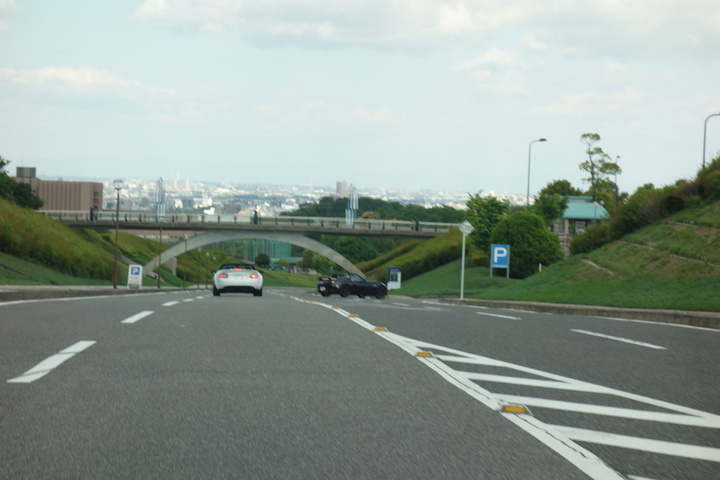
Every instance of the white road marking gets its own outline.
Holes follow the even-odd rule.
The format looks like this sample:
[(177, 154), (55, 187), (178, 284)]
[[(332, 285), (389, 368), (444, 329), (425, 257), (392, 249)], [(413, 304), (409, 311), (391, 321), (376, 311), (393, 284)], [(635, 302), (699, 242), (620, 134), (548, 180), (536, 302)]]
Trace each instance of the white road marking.
[(196, 300), (193, 298), (187, 298), (182, 301), (184, 302), (192, 302)]
[(539, 398), (513, 395), (498, 394), (499, 398), (505, 402), (543, 408), (584, 413), (590, 414), (657, 422), (704, 428), (713, 428), (720, 429), (720, 418), (710, 418), (680, 414), (614, 407)]
[(478, 311), (477, 314), (487, 316), (500, 318), (514, 320), (522, 320), (521, 318), (517, 317), (510, 316), (498, 314), (495, 314), (483, 312)]
[(548, 425), (560, 434), (579, 442), (585, 442), (623, 448), (688, 458), (707, 461), (720, 462), (720, 449), (716, 448), (670, 442), (609, 433), (555, 425)]
[(620, 337), (617, 337), (589, 331), (576, 329), (572, 329), (571, 331), (578, 333), (599, 337), (636, 345), (654, 349), (667, 349), (664, 347), (642, 342), (628, 339)]
[(46, 375), (63, 363), (96, 343), (96, 341), (80, 341), (44, 360), (20, 376), (6, 381), (9, 383), (31, 383)]
[[(333, 310), (365, 328), (370, 330), (414, 356), (420, 351), (429, 351), (433, 353), (433, 357), (416, 357), (447, 381), (488, 407), (497, 410), (503, 401), (545, 408), (556, 408), (590, 414), (707, 428), (720, 428), (720, 416), (667, 402), (523, 366), (401, 336), (388, 331), (375, 331), (375, 327), (358, 316), (328, 304), (291, 297), (302, 302), (315, 304)], [(675, 443), (658, 440), (633, 437), (564, 426), (546, 424), (534, 416), (499, 412), (509, 421), (518, 426), (555, 451), (594, 480), (620, 480), (626, 477), (615, 471), (599, 458), (576, 442), (610, 445), (621, 448), (709, 461), (720, 462), (720, 449), (706, 446)], [(539, 398), (515, 396), (492, 392), (484, 388), (478, 382), (486, 382), (522, 385), (532, 387), (577, 391), (619, 397), (663, 409), (667, 411), (628, 409)], [(518, 373), (518, 377), (455, 370), (446, 363), (455, 363), (504, 368)], [(634, 476), (633, 480), (653, 480), (645, 477)], [(650, 345), (626, 339), (620, 339), (635, 344)]]
[(154, 313), (154, 311), (143, 311), (125, 319), (125, 320), (121, 321), (121, 323), (128, 324), (132, 324)]
[(171, 301), (162, 304), (163, 307), (167, 307), (176, 305), (180, 303), (180, 301)]

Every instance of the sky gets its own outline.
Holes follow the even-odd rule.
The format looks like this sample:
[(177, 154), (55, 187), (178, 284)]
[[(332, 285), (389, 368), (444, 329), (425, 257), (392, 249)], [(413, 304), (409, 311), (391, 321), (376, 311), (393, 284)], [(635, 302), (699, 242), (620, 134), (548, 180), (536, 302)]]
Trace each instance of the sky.
[(360, 188), (374, 188), (524, 194), (529, 180), (531, 196), (551, 181), (565, 179), (577, 188), (588, 189), (580, 164), (587, 158), (580, 137), (584, 132), (600, 134), (599, 146), (623, 168), (617, 183), (627, 193), (648, 182), (660, 187), (695, 176), (703, 161), (703, 134), (707, 124), (706, 159), (720, 154), (720, 116), (705, 118), (720, 111), (720, 3), (715, 0), (129, 0), (0, 0), (0, 155), (11, 162), (7, 170), (13, 176), (17, 166), (36, 167), (40, 178), (79, 178), (97, 181), (112, 178), (218, 181), (255, 184), (333, 186), (342, 179)]

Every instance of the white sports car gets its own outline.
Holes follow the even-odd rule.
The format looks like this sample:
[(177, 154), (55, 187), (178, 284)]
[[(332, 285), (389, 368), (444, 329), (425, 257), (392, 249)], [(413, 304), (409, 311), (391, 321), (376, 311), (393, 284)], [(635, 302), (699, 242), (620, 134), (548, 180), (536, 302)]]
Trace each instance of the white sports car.
[(213, 275), (213, 296), (220, 296), (221, 293), (232, 292), (241, 292), (252, 293), (256, 296), (262, 296), (263, 292), (263, 278), (261, 273), (255, 269), (255, 265), (235, 263), (223, 264)]

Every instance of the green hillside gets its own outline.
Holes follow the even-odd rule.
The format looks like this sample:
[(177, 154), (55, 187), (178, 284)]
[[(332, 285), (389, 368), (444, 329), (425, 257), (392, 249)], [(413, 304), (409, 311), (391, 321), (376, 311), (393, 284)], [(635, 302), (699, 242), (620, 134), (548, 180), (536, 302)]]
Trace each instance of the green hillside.
[[(652, 308), (720, 312), (720, 205), (720, 200), (701, 207), (686, 209), (654, 225), (646, 227), (591, 252), (573, 256), (549, 267), (523, 281), (489, 276), (488, 268), (466, 268), (464, 297), (493, 300), (533, 301), (638, 308)], [(460, 295), (460, 261), (455, 261), (440, 268), (403, 282), (402, 289), (392, 293), (414, 296)]]
[[(73, 230), (32, 210), (21, 208), (0, 198), (0, 285), (112, 285), (112, 272), (114, 264), (115, 231), (103, 230)], [(210, 282), (212, 269), (230, 259), (226, 253), (218, 249), (205, 249), (201, 251), (192, 251), (178, 257), (176, 276), (166, 265), (162, 269), (162, 286), (172, 286), (176, 287), (196, 285), (204, 286)], [(158, 254), (159, 247), (156, 241), (120, 232), (119, 237), (119, 266), (118, 285), (127, 284), (127, 263), (135, 263), (144, 265)], [(317, 277), (310, 275), (294, 275), (262, 270), (266, 286), (292, 286), (315, 287)], [(142, 283), (149, 287), (157, 286), (157, 280), (146, 276)], [(167, 243), (162, 250), (171, 247)]]

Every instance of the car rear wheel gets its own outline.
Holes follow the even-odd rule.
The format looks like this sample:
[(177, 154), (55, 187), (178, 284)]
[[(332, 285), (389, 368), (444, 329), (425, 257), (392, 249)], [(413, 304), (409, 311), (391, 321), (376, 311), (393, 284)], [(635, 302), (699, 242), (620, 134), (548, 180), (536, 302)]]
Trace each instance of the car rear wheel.
[(213, 296), (220, 296), (220, 292), (213, 284), (213, 291), (212, 289)]
[(387, 292), (386, 288), (382, 287), (377, 287), (375, 291), (375, 297), (379, 299), (380, 299), (384, 298), (387, 294)]
[(262, 288), (258, 290), (254, 290), (253, 293), (254, 296), (261, 296), (263, 295), (263, 291)]
[(350, 287), (347, 285), (342, 285), (339, 291), (340, 296), (343, 297), (347, 297), (350, 293)]
[(323, 297), (327, 297), (330, 296), (330, 292), (328, 291), (322, 291), (321, 294)]

